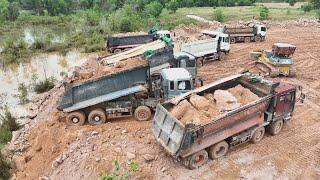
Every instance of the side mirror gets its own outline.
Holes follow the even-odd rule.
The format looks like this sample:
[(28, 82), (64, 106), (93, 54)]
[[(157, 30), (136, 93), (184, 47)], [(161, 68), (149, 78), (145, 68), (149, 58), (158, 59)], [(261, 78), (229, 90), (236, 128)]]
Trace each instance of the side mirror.
[(304, 103), (304, 101), (306, 97), (306, 95), (301, 91), (303, 90), (302, 86), (298, 86), (297, 88), (300, 93), (300, 95), (298, 99), (297, 99), (300, 103)]
[(301, 93), (300, 97), (299, 98), (300, 103), (304, 103), (305, 98), (305, 94)]

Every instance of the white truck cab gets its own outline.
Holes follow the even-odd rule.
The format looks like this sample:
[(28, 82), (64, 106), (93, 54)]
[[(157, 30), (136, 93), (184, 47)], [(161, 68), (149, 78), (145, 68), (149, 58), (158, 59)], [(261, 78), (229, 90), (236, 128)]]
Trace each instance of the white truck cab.
[(256, 31), (256, 35), (260, 35), (261, 37), (265, 37), (267, 32), (267, 27), (265, 25), (257, 24), (255, 26)]
[(193, 82), (191, 74), (185, 69), (183, 68), (172, 68), (170, 69), (163, 69), (161, 72), (161, 78), (160, 82), (162, 86), (163, 91), (165, 99), (169, 99), (178, 95), (180, 95), (189, 91), (193, 89)]
[(230, 50), (230, 40), (229, 35), (217, 30), (218, 31), (205, 30), (204, 29), (201, 33), (205, 35), (207, 35), (216, 40), (220, 43), (220, 50), (225, 52), (229, 52)]
[(159, 30), (158, 32), (157, 30), (157, 34), (160, 38), (161, 35), (164, 35), (168, 37), (169, 38), (171, 38), (175, 35), (170, 32), (171, 31), (165, 30)]

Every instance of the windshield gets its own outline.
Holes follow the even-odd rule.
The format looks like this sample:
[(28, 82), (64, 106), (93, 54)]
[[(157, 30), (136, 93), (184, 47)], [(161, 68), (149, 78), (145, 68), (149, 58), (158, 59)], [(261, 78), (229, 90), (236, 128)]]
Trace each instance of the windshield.
[(261, 27), (261, 31), (265, 31), (264, 32), (266, 31), (266, 27)]
[(178, 81), (178, 90), (191, 90), (191, 85), (190, 81)]

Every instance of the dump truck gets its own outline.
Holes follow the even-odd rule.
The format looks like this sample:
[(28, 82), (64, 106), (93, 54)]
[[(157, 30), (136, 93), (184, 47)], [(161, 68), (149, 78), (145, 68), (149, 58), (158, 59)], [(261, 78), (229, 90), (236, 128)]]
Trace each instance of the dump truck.
[(296, 71), (294, 67), (293, 68), (294, 62), (294, 61), (292, 57), (296, 49), (296, 46), (286, 43), (274, 43), (271, 50), (254, 51), (250, 53), (251, 58), (255, 61), (253, 64), (252, 68), (256, 67), (263, 72), (266, 76), (275, 77), (281, 75), (285, 76), (292, 77), (296, 75)]
[(181, 45), (181, 49), (180, 50), (181, 54), (185, 54), (186, 55), (188, 54), (193, 56), (196, 60), (198, 66), (202, 66), (207, 60), (224, 60), (226, 55), (227, 54), (228, 54), (230, 50), (230, 46), (229, 37), (228, 35), (217, 31), (210, 31), (206, 30), (208, 31), (202, 32), (205, 33), (210, 34), (212, 38), (211, 38), (204, 40), (199, 40), (188, 43), (185, 43)]
[[(273, 135), (279, 134), (285, 122), (289, 122), (293, 115), (296, 100), (297, 88), (293, 85), (282, 82), (272, 82), (249, 72), (233, 75), (226, 77), (183, 94), (161, 104), (158, 104), (156, 110), (152, 123), (152, 131), (157, 141), (163, 146), (167, 153), (178, 159), (186, 166), (191, 169), (198, 168), (207, 162), (208, 158), (217, 159), (225, 155), (229, 149), (249, 141), (256, 143), (262, 140), (266, 130)], [(206, 95), (214, 93), (219, 90), (227, 90), (240, 85), (252, 93), (257, 96), (256, 100), (238, 106), (223, 112), (218, 112), (221, 114), (214, 116), (203, 123), (201, 119), (196, 123), (192, 122), (184, 123), (175, 116), (172, 109), (178, 106), (184, 101), (191, 101), (191, 97), (197, 95), (206, 97)], [(190, 111), (193, 113), (197, 110), (194, 108)], [(190, 114), (187, 110), (183, 115)]]
[(104, 123), (110, 119), (134, 116), (136, 119), (141, 121), (150, 119), (152, 111), (158, 103), (193, 89), (193, 79), (189, 72), (183, 68), (161, 69), (160, 79), (152, 79), (150, 73), (151, 67), (147, 64), (146, 64), (116, 73), (85, 81), (80, 83), (70, 84), (65, 84), (65, 91), (59, 102), (58, 109), (67, 113), (66, 122), (69, 125), (83, 125), (87, 120), (91, 125), (96, 125)]
[(127, 50), (144, 44), (152, 42), (158, 40), (161, 35), (164, 35), (168, 37), (169, 38), (171, 38), (171, 32), (166, 30), (163, 30), (159, 31), (151, 31), (147, 34), (138, 35), (128, 36), (109, 36), (107, 39), (106, 44), (106, 48), (109, 52), (114, 53), (118, 53), (124, 50)]
[(250, 26), (246, 27), (237, 27), (233, 28), (229, 27), (224, 27), (223, 30), (224, 33), (229, 35), (230, 37), (230, 42), (233, 43), (240, 42), (244, 42), (248, 43), (253, 41), (256, 42), (264, 41), (266, 36), (267, 29), (265, 25), (257, 24), (256, 24), (251, 27)]

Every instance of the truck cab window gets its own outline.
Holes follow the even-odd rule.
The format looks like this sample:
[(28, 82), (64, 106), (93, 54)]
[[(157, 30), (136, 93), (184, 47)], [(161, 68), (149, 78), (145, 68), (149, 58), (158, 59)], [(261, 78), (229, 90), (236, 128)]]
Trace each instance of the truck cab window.
[(289, 94), (286, 94), (285, 97), (285, 101), (287, 102), (291, 102), (292, 100), (292, 96), (289, 92)]
[(174, 90), (174, 81), (170, 81), (170, 85), (169, 88), (170, 90)]
[(226, 40), (223, 42), (229, 42), (229, 38), (227, 37), (223, 39)]
[(178, 90), (191, 90), (191, 85), (190, 81), (178, 81)]
[(182, 59), (180, 62), (180, 67), (184, 67), (183, 68), (187, 67), (187, 65), (186, 60)]
[(265, 31), (264, 32), (266, 31), (266, 27), (261, 27), (261, 31)]

